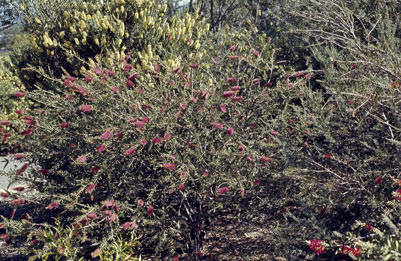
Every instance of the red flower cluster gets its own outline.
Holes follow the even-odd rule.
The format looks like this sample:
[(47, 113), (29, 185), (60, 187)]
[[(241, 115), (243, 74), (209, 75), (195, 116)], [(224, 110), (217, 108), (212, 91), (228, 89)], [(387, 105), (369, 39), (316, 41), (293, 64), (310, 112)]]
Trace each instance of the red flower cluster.
[(361, 250), (360, 247), (350, 248), (352, 247), (344, 246), (343, 251), (340, 252), (344, 255), (346, 255), (351, 254), (356, 257), (361, 254)]
[(322, 246), (323, 240), (312, 239), (310, 240), (309, 241), (309, 246), (310, 250), (314, 252), (318, 255), (323, 254), (325, 251), (324, 246)]

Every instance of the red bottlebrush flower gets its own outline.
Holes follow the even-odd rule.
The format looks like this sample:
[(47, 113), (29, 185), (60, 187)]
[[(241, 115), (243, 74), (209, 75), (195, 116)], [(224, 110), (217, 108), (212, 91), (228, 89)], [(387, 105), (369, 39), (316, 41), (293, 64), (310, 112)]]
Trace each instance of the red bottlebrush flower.
[(62, 123), (60, 125), (61, 128), (67, 128), (69, 124), (66, 122)]
[(344, 255), (346, 255), (351, 254), (355, 256), (356, 257), (361, 254), (361, 250), (360, 247), (353, 248), (346, 246), (344, 246), (343, 251), (340, 252)]
[(70, 80), (66, 79), (65, 79), (63, 83), (64, 86), (69, 87), (71, 84)]
[(222, 124), (217, 122), (213, 122), (212, 125), (217, 128), (220, 129), (224, 126)]
[(97, 217), (96, 213), (89, 213), (88, 216), (89, 219), (93, 220), (97, 218)]
[(242, 96), (234, 96), (233, 98), (232, 96), (232, 101), (235, 102), (242, 102), (243, 98), (242, 100)]
[(238, 59), (240, 57), (236, 56), (231, 56), (229, 57), (231, 61), (232, 60), (233, 61)]
[(179, 106), (182, 110), (185, 110), (186, 108), (186, 104), (184, 103), (180, 103)]
[(176, 252), (173, 256), (173, 261), (179, 261), (179, 256)]
[(310, 146), (308, 142), (304, 142), (304, 144), (305, 148), (309, 148), (309, 146)]
[(86, 83), (90, 83), (93, 79), (91, 76), (87, 75), (86, 76), (85, 74), (84, 79)]
[(92, 110), (92, 106), (90, 105), (81, 105), (77, 108), (81, 111), (84, 112), (90, 112)]
[(130, 222), (125, 222), (122, 226), (122, 228), (126, 230), (130, 228), (131, 224)]
[(367, 231), (371, 231), (373, 228), (373, 226), (369, 224), (367, 224), (366, 223), (365, 228)]
[(76, 90), (83, 96), (87, 96), (88, 94), (87, 90), (84, 88), (78, 86), (77, 88), (76, 86)]
[(151, 120), (150, 119), (149, 117), (144, 116), (140, 118), (142, 119), (141, 120), (146, 123), (147, 123)]
[(272, 161), (273, 159), (269, 157), (263, 156), (261, 156), (260, 159), (260, 161), (264, 162), (264, 163)]
[(93, 70), (96, 75), (100, 75), (102, 73), (101, 69), (96, 67), (96, 68), (93, 69)]
[(117, 138), (118, 138), (122, 137), (122, 133), (117, 133), (113, 136)]
[(258, 78), (256, 78), (252, 81), (254, 85), (258, 85), (260, 81), (260, 79)]
[(310, 80), (312, 76), (312, 73), (307, 73), (309, 74), (304, 75), (304, 77), (306, 80)]
[(304, 75), (306, 73), (303, 71), (299, 71), (295, 73), (292, 75), (295, 79), (296, 78)]
[(22, 137), (23, 136), (28, 136), (32, 134), (32, 128), (28, 128), (28, 129), (20, 133)]
[(281, 134), (279, 132), (275, 131), (271, 131), (271, 135), (275, 136), (279, 136)]
[(226, 80), (230, 83), (232, 83), (238, 80), (237, 79), (236, 77), (230, 77)]
[(383, 177), (381, 176), (379, 176), (375, 178), (375, 183), (378, 184), (382, 184), (382, 181)]
[(51, 210), (57, 208), (58, 208), (59, 204), (57, 201), (54, 201), (48, 205), (45, 209)]
[(96, 148), (97, 152), (102, 152), (106, 150), (106, 145), (103, 144), (97, 147)]
[(133, 81), (139, 77), (139, 72), (135, 72), (135, 73), (129, 76), (128, 79), (131, 81)]
[(75, 82), (77, 78), (69, 75), (67, 75), (66, 78), (67, 79), (71, 81), (73, 84)]
[(26, 163), (22, 165), (20, 169), (17, 170), (16, 175), (18, 176), (20, 175), (27, 170), (28, 166), (29, 166), (28, 163)]
[(218, 194), (223, 195), (225, 194), (229, 191), (228, 187), (224, 187), (220, 188), (217, 190)]
[(135, 126), (141, 128), (139, 127), (144, 127), (146, 123), (143, 121), (136, 121), (135, 124)]
[(88, 219), (87, 218), (83, 218), (81, 221), (82, 228), (83, 227), (84, 227), (88, 225)]
[(232, 136), (234, 132), (234, 128), (230, 127), (227, 129), (227, 134), (231, 136), (231, 134)]
[(104, 208), (109, 208), (114, 206), (115, 204), (114, 200), (106, 200), (102, 202), (101, 202)]
[(112, 213), (110, 217), (108, 218), (108, 222), (111, 223), (115, 222), (115, 221), (117, 218), (117, 214), (116, 213)]
[(313, 239), (309, 241), (309, 246), (310, 250), (314, 252), (318, 255), (323, 254), (325, 251), (324, 246), (322, 246), (323, 240), (322, 240)]
[(16, 200), (11, 201), (11, 205), (24, 205), (25, 203), (25, 199), (23, 198), (17, 198), (19, 199), (14, 199)]
[(259, 186), (260, 184), (260, 180), (255, 180), (257, 181), (254, 181), (253, 185), (255, 186)]
[(178, 73), (180, 71), (180, 67), (177, 67), (173, 69), (174, 74), (175, 73)]
[(237, 46), (235, 45), (232, 46), (228, 49), (232, 52), (234, 52), (236, 50)]
[(179, 185), (179, 190), (182, 191), (186, 190), (185, 189), (185, 186), (182, 184)]
[(124, 66), (123, 71), (126, 72), (130, 71), (133, 67), (133, 65), (131, 64), (126, 63)]
[(324, 157), (328, 159), (332, 158), (332, 154), (328, 153), (326, 153), (325, 152)]
[(80, 156), (77, 158), (77, 160), (79, 163), (83, 163), (87, 160), (87, 156), (85, 154)]
[(140, 142), (142, 145), (146, 145), (147, 141), (145, 139), (141, 139)]
[(5, 121), (0, 121), (0, 125), (6, 126), (11, 125), (11, 121), (7, 120), (3, 120)]
[(147, 209), (148, 214), (151, 216), (154, 214), (154, 210), (153, 206), (148, 206)]
[(42, 176), (43, 175), (49, 175), (50, 171), (49, 169), (41, 169)]
[(154, 71), (157, 73), (161, 72), (160, 71), (160, 66), (159, 68), (158, 64), (154, 64), (153, 67), (154, 67)]
[(240, 145), (239, 144), (238, 149), (239, 151), (243, 151), (244, 150), (244, 146)]
[(310, 134), (311, 136), (311, 132), (308, 130), (304, 132), (306, 133), (305, 134), (309, 136)]
[(107, 140), (111, 137), (111, 133), (108, 131), (107, 131), (103, 133), (100, 137), (101, 140)]
[(259, 52), (258, 51), (254, 49), (253, 52), (252, 52), (255, 57), (258, 57), (259, 56)]
[(170, 136), (171, 137), (169, 133), (165, 133), (164, 135), (164, 139), (167, 141), (170, 140)]
[(19, 186), (18, 187), (14, 187), (13, 190), (18, 191), (20, 192), (25, 190), (25, 187)]
[(13, 92), (15, 93), (11, 93), (11, 95), (16, 97), (21, 98), (25, 96), (25, 93), (23, 92)]
[(227, 109), (225, 105), (220, 105), (220, 111), (224, 113), (227, 112)]
[(358, 65), (357, 64), (353, 64), (350, 66), (354, 69), (358, 67)]
[(189, 66), (194, 69), (197, 69), (201, 66), (198, 64), (190, 64)]
[(97, 166), (93, 166), (90, 170), (91, 173), (97, 173), (100, 169), (101, 168)]
[(89, 184), (85, 190), (85, 193), (90, 194), (93, 192), (96, 187), (96, 184), (90, 184), (90, 186)]
[(10, 195), (9, 194), (5, 192), (1, 192), (0, 195), (1, 197), (6, 198)]
[(167, 164), (163, 164), (163, 168), (167, 169), (168, 170), (173, 170), (175, 168), (175, 164), (173, 163), (165, 163)]
[(5, 240), (9, 238), (9, 236), (6, 232), (5, 234), (0, 234), (0, 239), (1, 239)]
[(23, 153), (16, 153), (13, 155), (15, 159), (21, 159), (26, 157), (27, 156)]
[(231, 97), (231, 96), (235, 95), (235, 92), (233, 91), (224, 91), (223, 96), (225, 98)]
[(203, 171), (202, 176), (206, 177), (210, 174), (208, 172), (204, 172)]
[(131, 88), (135, 86), (134, 82), (130, 80), (127, 80), (127, 86)]
[(64, 97), (68, 100), (72, 100), (73, 97), (70, 95), (66, 95), (68, 94), (64, 95)]
[(139, 207), (140, 207), (144, 206), (144, 201), (141, 199), (139, 199), (137, 203)]
[(162, 138), (158, 137), (157, 138), (153, 138), (152, 141), (153, 144), (157, 144), (162, 142)]
[(130, 148), (125, 151), (125, 155), (132, 155), (136, 150), (136, 149), (132, 147)]
[(11, 132), (7, 132), (2, 135), (5, 137), (11, 137), (12, 135), (12, 133)]
[[(16, 114), (20, 115), (24, 112), (22, 110), (18, 110), (18, 109), (14, 111)], [(0, 125), (1, 125), (1, 124), (0, 123)]]
[(190, 82), (186, 82), (184, 86), (184, 88), (188, 88), (192, 85), (191, 84)]
[(117, 86), (112, 86), (111, 89), (112, 91), (117, 93), (118, 91), (119, 93), (119, 87)]
[(238, 85), (231, 87), (232, 92), (233, 91), (236, 91), (240, 90), (240, 86)]

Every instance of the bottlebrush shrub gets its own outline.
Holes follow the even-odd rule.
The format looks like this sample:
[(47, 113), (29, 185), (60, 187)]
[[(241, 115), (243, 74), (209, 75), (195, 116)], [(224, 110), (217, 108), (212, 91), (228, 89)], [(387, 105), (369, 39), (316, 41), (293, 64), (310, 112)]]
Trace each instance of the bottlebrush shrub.
[[(199, 19), (197, 12), (167, 16), (167, 5), (159, 0), (144, 1), (140, 0), (111, 0), (103, 1), (101, 5), (95, 2), (69, 0), (65, 1), (38, 1), (34, 2), (21, 0), (20, 5), (22, 12), (24, 28), (32, 36), (32, 44), (28, 47), (13, 49), (12, 60), (18, 66), (14, 73), (18, 75), (28, 89), (40, 87), (49, 87), (45, 78), (41, 78), (37, 71), (40, 69), (59, 78), (63, 73), (61, 66), (72, 76), (84, 76), (80, 73), (87, 69), (95, 67), (95, 57), (104, 59), (104, 63), (110, 65), (110, 58), (104, 55), (112, 50), (118, 50), (117, 55), (119, 60), (124, 59), (125, 54), (124, 50), (131, 50), (131, 64), (147, 67), (153, 65), (152, 58), (156, 56), (163, 56), (170, 47), (187, 49), (191, 52), (197, 50), (208, 30), (208, 26), (205, 21)], [(179, 57), (174, 55), (163, 58), (178, 66), (179, 62)], [(28, 67), (32, 70), (21, 70)]]
[(26, 125), (24, 121), (24, 117), (29, 111), (30, 103), (24, 98), (25, 92), (25, 88), (17, 77), (11, 73), (10, 69), (12, 65), (8, 56), (6, 54), (0, 58), (0, 102), (2, 106), (2, 110), (0, 112), (0, 154), (6, 154), (14, 149), (20, 139), (24, 137), (19, 134), (26, 130)]
[(170, 62), (160, 59), (150, 68), (139, 70), (125, 66), (106, 67), (102, 63), (79, 79), (68, 75), (53, 83), (60, 94), (39, 89), (28, 93), (30, 98), (43, 106), (43, 113), (36, 116), (34, 129), (22, 144), (31, 149), (25, 152), (25, 160), (32, 167), (32, 171), (21, 173), (18, 177), (32, 184), (48, 201), (43, 207), (44, 211), (60, 219), (65, 226), (73, 226), (88, 240), (84, 251), (94, 251), (111, 243), (120, 234), (127, 238), (132, 233), (142, 234), (141, 243), (160, 255), (171, 255), (177, 251), (193, 254), (199, 250), (208, 225), (218, 213), (229, 212), (239, 204), (230, 204), (248, 190), (253, 192), (255, 182), (266, 175), (268, 169), (277, 164), (275, 160), (277, 147), (273, 142), (278, 135), (274, 133), (276, 110), (269, 110), (270, 97), (264, 94), (273, 69), (272, 47), (262, 38), (256, 38), (252, 46), (245, 41), (222, 43), (214, 49), (215, 57), (201, 53), (187, 58), (181, 66), (172, 69)]

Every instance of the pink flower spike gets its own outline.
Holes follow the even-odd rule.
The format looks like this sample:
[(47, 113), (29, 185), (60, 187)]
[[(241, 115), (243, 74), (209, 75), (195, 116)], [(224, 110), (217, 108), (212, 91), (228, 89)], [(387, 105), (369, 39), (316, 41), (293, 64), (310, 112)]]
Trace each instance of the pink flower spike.
[(67, 128), (68, 127), (68, 123), (66, 122), (62, 123), (60, 125), (61, 128)]
[(96, 148), (97, 152), (102, 152), (106, 150), (106, 145), (103, 144), (97, 147)]
[(107, 140), (111, 137), (111, 133), (108, 131), (107, 131), (103, 133), (100, 137), (101, 140)]
[(230, 58), (229, 56), (230, 60), (232, 60), (233, 61), (238, 59), (238, 56), (230, 56)]
[(227, 98), (232, 96), (236, 94), (235, 93), (234, 91), (224, 91), (223, 96), (223, 97)]
[(132, 147), (130, 148), (125, 151), (125, 155), (131, 155), (135, 152), (135, 148)]
[(142, 145), (146, 145), (147, 141), (145, 139), (141, 139), (140, 142)]
[(220, 129), (224, 126), (222, 124), (217, 122), (213, 122), (212, 125), (217, 128)]
[(145, 122), (143, 121), (137, 121), (136, 123), (135, 121), (135, 126), (138, 127), (144, 127), (145, 126)]
[(180, 103), (179, 106), (182, 110), (185, 110), (186, 108), (186, 104), (184, 103)]
[(129, 222), (125, 222), (122, 226), (123, 229), (127, 230), (131, 225), (131, 223)]
[(260, 161), (262, 161), (264, 163), (272, 161), (273, 159), (269, 157), (263, 156), (260, 157)]
[(139, 77), (139, 72), (135, 72), (135, 73), (129, 76), (128, 79), (131, 81), (133, 81)]
[(57, 201), (54, 201), (48, 205), (45, 209), (51, 210), (57, 208), (58, 208), (59, 204)]
[(11, 125), (11, 121), (7, 120), (3, 120), (5, 121), (0, 121), (0, 125), (6, 126)]
[(15, 92), (10, 95), (20, 98), (21, 98), (25, 96), (25, 93), (23, 92)]
[(260, 184), (260, 180), (255, 180), (257, 181), (254, 181), (253, 185), (254, 183), (254, 186), (259, 186)]
[(235, 45), (232, 46), (228, 49), (232, 52), (234, 52), (236, 50), (237, 46)]
[(112, 86), (111, 88), (113, 92), (117, 92), (115, 93), (119, 92), (119, 87), (115, 86)]
[(16, 199), (10, 202), (11, 205), (24, 205), (25, 203), (25, 199), (23, 198), (20, 198)]
[(153, 138), (152, 141), (153, 144), (157, 144), (162, 142), (162, 138), (158, 137), (157, 138)]
[(234, 131), (234, 128), (230, 127), (227, 129), (228, 136), (229, 134), (230, 136), (233, 135)]
[(86, 83), (90, 83), (93, 79), (91, 76), (87, 75), (86, 76), (85, 74), (84, 79)]
[(79, 163), (83, 163), (87, 160), (87, 156), (85, 154), (80, 156), (77, 158), (77, 160)]
[(89, 184), (85, 190), (85, 193), (90, 194), (93, 192), (96, 187), (96, 184), (90, 184), (90, 186)]
[(243, 98), (242, 100), (242, 96), (234, 96), (233, 98), (232, 96), (232, 101), (235, 102), (242, 102)]
[(232, 83), (238, 80), (237, 79), (236, 77), (230, 77), (226, 80), (230, 83)]
[(23, 153), (16, 153), (13, 155), (15, 159), (21, 159), (26, 157), (27, 156)]
[(279, 132), (275, 131), (271, 131), (271, 135), (275, 136), (279, 136), (281, 134)]
[(332, 158), (332, 154), (328, 153), (327, 153), (323, 155), (325, 156), (324, 157), (328, 159)]
[(101, 168), (97, 166), (93, 166), (90, 170), (91, 173), (97, 173), (100, 169)]
[(24, 163), (26, 164), (23, 164), (21, 168), (17, 170), (16, 175), (18, 176), (20, 175), (27, 170), (28, 166), (29, 166), (28, 163)]
[(148, 214), (151, 216), (154, 214), (154, 210), (153, 206), (148, 206), (147, 209)]
[(101, 69), (97, 67), (93, 69), (93, 70), (96, 75), (100, 75), (101, 73)]
[(240, 145), (239, 144), (238, 149), (239, 151), (243, 151), (244, 150), (244, 146)]
[(259, 78), (255, 78), (253, 81), (254, 86), (255, 85), (258, 85), (260, 80)]
[(227, 112), (227, 109), (225, 105), (220, 105), (220, 111), (224, 113)]
[(90, 112), (92, 110), (92, 106), (90, 105), (81, 105), (78, 107), (80, 111), (86, 112)]
[(190, 64), (189, 66), (194, 69), (197, 69), (201, 66), (198, 64)]
[(237, 91), (240, 90), (240, 86), (238, 85), (234, 86), (230, 89), (233, 91)]
[(179, 190), (182, 191), (186, 190), (185, 189), (184, 185), (182, 184), (179, 185)]
[(170, 140), (170, 136), (171, 137), (169, 133), (165, 133), (164, 135), (164, 139), (167, 141)]
[(137, 203), (139, 207), (140, 207), (144, 206), (144, 201), (141, 199), (139, 199)]
[(378, 184), (382, 184), (383, 177), (381, 176), (379, 176), (375, 178), (375, 183)]
[(224, 187), (220, 188), (217, 190), (218, 194), (223, 195), (225, 194), (229, 191), (228, 187)]
[(131, 88), (135, 86), (134, 82), (130, 80), (127, 80), (127, 86)]
[(163, 168), (167, 169), (168, 170), (173, 170), (175, 168), (175, 164), (173, 163), (165, 163), (167, 164), (163, 164)]
[(258, 51), (254, 49), (253, 52), (252, 52), (255, 57), (258, 57), (259, 56), (259, 52)]

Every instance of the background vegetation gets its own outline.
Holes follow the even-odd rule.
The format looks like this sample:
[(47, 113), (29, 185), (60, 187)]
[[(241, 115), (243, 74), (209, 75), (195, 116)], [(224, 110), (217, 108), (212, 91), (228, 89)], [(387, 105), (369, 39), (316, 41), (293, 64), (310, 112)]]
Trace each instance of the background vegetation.
[[(183, 7), (174, 1), (104, 0), (102, 6), (96, 1), (20, 1), (18, 13), (25, 30), (12, 41), (3, 64), (1, 90), (4, 111), (1, 120), (2, 150), (25, 163), (21, 169), (8, 173), (11, 180), (26, 183), (38, 193), (34, 201), (25, 200), (21, 187), (1, 194), (10, 205), (10, 213), (2, 215), (1, 236), (9, 244), (27, 240), (29, 247), (21, 250), (33, 259), (67, 259), (134, 260), (142, 256), (155, 259), (192, 260), (207, 258), (205, 239), (219, 220), (229, 217), (232, 224), (250, 222), (269, 229), (272, 240), (261, 247), (270, 260), (398, 260), (401, 254), (399, 225), (401, 193), (400, 159), (400, 34), (399, 1), (337, 0), (279, 1), (190, 1)], [(31, 206), (18, 220), (15, 210)], [(239, 250), (238, 256), (248, 260), (256, 259)], [(226, 254), (213, 257), (221, 260), (234, 258)]]

